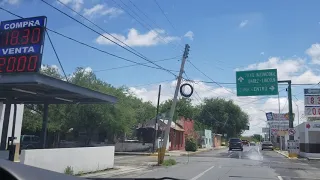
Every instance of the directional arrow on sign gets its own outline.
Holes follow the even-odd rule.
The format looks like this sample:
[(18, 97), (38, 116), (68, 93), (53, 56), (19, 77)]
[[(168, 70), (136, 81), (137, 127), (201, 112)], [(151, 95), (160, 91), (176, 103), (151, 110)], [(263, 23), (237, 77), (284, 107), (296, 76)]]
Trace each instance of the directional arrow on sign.
[(239, 77), (238, 80), (239, 81), (241, 82), (245, 79), (243, 77)]
[(272, 91), (274, 91), (275, 87), (273, 86), (272, 85), (269, 89)]

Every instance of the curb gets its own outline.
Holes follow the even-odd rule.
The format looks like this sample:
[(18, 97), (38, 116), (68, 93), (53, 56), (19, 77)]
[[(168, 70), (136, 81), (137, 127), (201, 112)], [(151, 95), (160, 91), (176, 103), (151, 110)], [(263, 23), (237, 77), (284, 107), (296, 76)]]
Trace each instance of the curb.
[[(218, 150), (223, 149), (228, 147), (220, 146), (222, 147), (216, 148), (212, 148), (206, 149), (199, 151), (186, 153), (176, 154), (170, 154), (170, 152), (166, 153), (165, 156), (186, 156), (195, 154), (203, 152), (207, 152), (213, 150)], [(120, 155), (128, 155), (128, 156), (132, 155), (149, 156), (158, 156), (158, 153), (147, 153), (131, 152), (114, 152), (115, 156)]]
[(313, 157), (309, 158), (311, 157), (306, 157), (307, 160), (312, 161), (319, 161), (320, 159), (320, 158), (311, 158)]
[(290, 156), (280, 151), (276, 150), (273, 150), (276, 152), (280, 154), (289, 159), (299, 159), (296, 157), (288, 157)]

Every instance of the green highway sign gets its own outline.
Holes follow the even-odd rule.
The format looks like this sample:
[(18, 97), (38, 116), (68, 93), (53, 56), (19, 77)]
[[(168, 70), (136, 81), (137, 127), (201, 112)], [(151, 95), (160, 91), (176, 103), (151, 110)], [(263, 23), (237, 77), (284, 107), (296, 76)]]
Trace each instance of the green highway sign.
[(237, 71), (236, 74), (237, 96), (251, 96), (270, 95), (277, 95), (278, 93), (278, 84), (277, 73), (277, 69), (265, 69), (267, 70), (263, 70), (241, 71)]

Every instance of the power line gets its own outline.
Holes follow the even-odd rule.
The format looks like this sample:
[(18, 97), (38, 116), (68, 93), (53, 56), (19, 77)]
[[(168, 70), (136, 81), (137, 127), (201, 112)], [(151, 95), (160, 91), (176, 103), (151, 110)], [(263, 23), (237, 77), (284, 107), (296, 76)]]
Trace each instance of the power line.
[[(128, 9), (136, 16), (141, 20), (144, 22), (145, 23), (143, 23), (136, 18), (123, 7), (114, 0), (112, 0), (113, 2), (130, 16), (134, 19), (143, 27), (159, 37), (164, 43), (169, 43), (165, 38), (161, 36), (162, 32), (158, 32), (160, 31), (157, 29), (153, 29), (151, 25), (145, 21), (133, 10), (126, 4), (121, 0), (119, 0), (123, 5), (127, 7), (127, 9)], [(183, 46), (179, 44), (176, 44), (176, 46), (173, 46), (180, 51), (182, 51), (183, 50), (176, 48), (180, 45), (180, 47), (184, 47)], [(148, 27), (145, 26), (147, 25)], [(160, 27), (159, 29), (161, 29)]]
[[(161, 29), (159, 25), (158, 26), (156, 22), (155, 22), (150, 18), (149, 17), (149, 16), (136, 5), (135, 6), (135, 2), (134, 4), (131, 0), (128, 1), (142, 14), (151, 22), (153, 23), (153, 25), (160, 29)], [(181, 48), (182, 47), (184, 46), (180, 43), (177, 43), (177, 46), (178, 44)], [(170, 35), (166, 32), (165, 33), (166, 35)]]
[[(133, 65), (129, 65), (116, 67), (106, 69), (98, 70), (92, 71), (96, 73), (99, 72), (108, 71), (113, 70), (126, 68), (140, 65), (141, 64), (131, 64)], [(160, 60), (152, 61), (155, 62), (161, 62), (170, 60), (177, 59), (178, 56), (175, 57), (171, 58), (169, 58)], [(144, 65), (149, 63), (147, 61), (146, 63), (142, 63), (141, 65)], [(179, 71), (171, 70), (177, 72)]]
[[(52, 32), (65, 38), (78, 43), (82, 45), (98, 51), (109, 55), (117, 58), (120, 59), (133, 63), (137, 65), (141, 65), (147, 67), (157, 69), (163, 69), (156, 67), (147, 65), (145, 65), (149, 63), (141, 63), (125, 58), (122, 57), (108, 52), (92, 46), (85, 43), (72, 38), (68, 36), (62, 34), (56, 31), (52, 30), (48, 28), (46, 28), (46, 30)], [(12, 12), (1, 7), (0, 8), (0, 9), (12, 15), (20, 18), (23, 19), (23, 17), (16, 14)]]
[(171, 80), (166, 80), (152, 83), (145, 84), (133, 86), (130, 87), (140, 87), (152, 85), (161, 83), (166, 82), (170, 82), (175, 80), (177, 79), (169, 79)]
[(68, 79), (62, 64), (55, 48), (49, 34), (47, 30), (45, 30), (46, 33), (48, 37), (50, 43), (52, 47), (56, 57), (59, 63), (63, 73), (65, 77), (67, 82), (68, 82)]
[[(47, 28), (47, 30), (63, 37), (73, 41), (90, 48), (101, 52), (117, 58), (120, 59), (124, 60), (128, 62), (134, 63), (135, 65), (139, 65), (155, 69), (159, 69), (162, 70), (164, 69), (160, 68), (152, 66), (146, 65), (147, 64), (150, 62), (144, 63), (140, 63), (123, 57), (113, 54), (101, 49), (95, 47), (82, 42), (65, 35), (62, 34), (58, 32)], [(176, 71), (174, 70), (168, 70), (171, 71)]]
[[(221, 123), (219, 124), (224, 124), (223, 127), (224, 127), (227, 121), (224, 123), (217, 121), (215, 117), (210, 113), (212, 112), (210, 112), (206, 109), (204, 108), (205, 111), (210, 114), (211, 117), (215, 120), (215, 124)], [(198, 96), (194, 98), (201, 104), (202, 102), (200, 101), (204, 101), (202, 99), (195, 89), (194, 88), (194, 93)], [(186, 72), (184, 72), (185, 76), (189, 79), (188, 74), (187, 76)], [(194, 87), (194, 83), (193, 81), (193, 85)], [(211, 125), (213, 125), (212, 123)]]
[[(71, 16), (66, 13), (55, 7), (51, 4), (45, 1), (46, 0), (40, 0), (52, 8), (63, 14), (73, 20), (85, 27), (89, 29), (99, 35), (112, 42), (120, 47), (145, 60), (162, 69), (175, 76), (177, 76), (169, 70), (162, 67), (148, 59), (140, 53), (138, 51), (134, 50), (129, 50), (134, 48), (129, 47), (131, 48), (129, 49), (127, 48), (118, 43), (102, 34), (99, 32), (88, 26)], [(59, 2), (63, 4), (62, 2), (58, 0)], [(64, 4), (67, 8), (68, 6)], [(124, 45), (125, 43), (121, 41)]]
[[(218, 84), (216, 83), (223, 85), (235, 85), (238, 83), (230, 82), (224, 82), (210, 81), (194, 80), (191, 81), (206, 83), (209, 84)], [(319, 83), (315, 84), (309, 83), (294, 83), (290, 85), (295, 86), (308, 86), (315, 85), (319, 85)], [(280, 86), (285, 86), (283, 85), (287, 86), (287, 84), (277, 84)]]
[(172, 28), (176, 31), (176, 29), (173, 25), (172, 23), (167, 16), (164, 11), (158, 3), (157, 0), (154, 0), (155, 3), (158, 7), (162, 13), (164, 15), (166, 19), (169, 23)]
[(216, 84), (227, 91), (231, 93), (236, 95), (236, 93), (235, 93), (232, 91), (231, 91), (224, 87), (220, 84), (215, 81), (211, 78), (198, 68), (190, 61), (188, 60), (189, 63), (198, 71), (209, 79), (214, 83)]

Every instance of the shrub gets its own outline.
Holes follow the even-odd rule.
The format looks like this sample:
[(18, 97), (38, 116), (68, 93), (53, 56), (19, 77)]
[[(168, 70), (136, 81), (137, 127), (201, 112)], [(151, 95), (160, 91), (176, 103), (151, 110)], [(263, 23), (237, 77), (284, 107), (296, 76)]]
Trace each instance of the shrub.
[(197, 151), (197, 147), (198, 149), (197, 145), (196, 140), (192, 138), (187, 138), (185, 144), (185, 150), (188, 151), (193, 151), (193, 152)]
[(71, 166), (67, 166), (69, 167), (65, 168), (64, 173), (69, 175), (73, 175), (74, 173), (73, 168)]
[(169, 159), (167, 160), (163, 160), (165, 161), (161, 164), (164, 166), (171, 166), (176, 164), (176, 161), (173, 159)]

